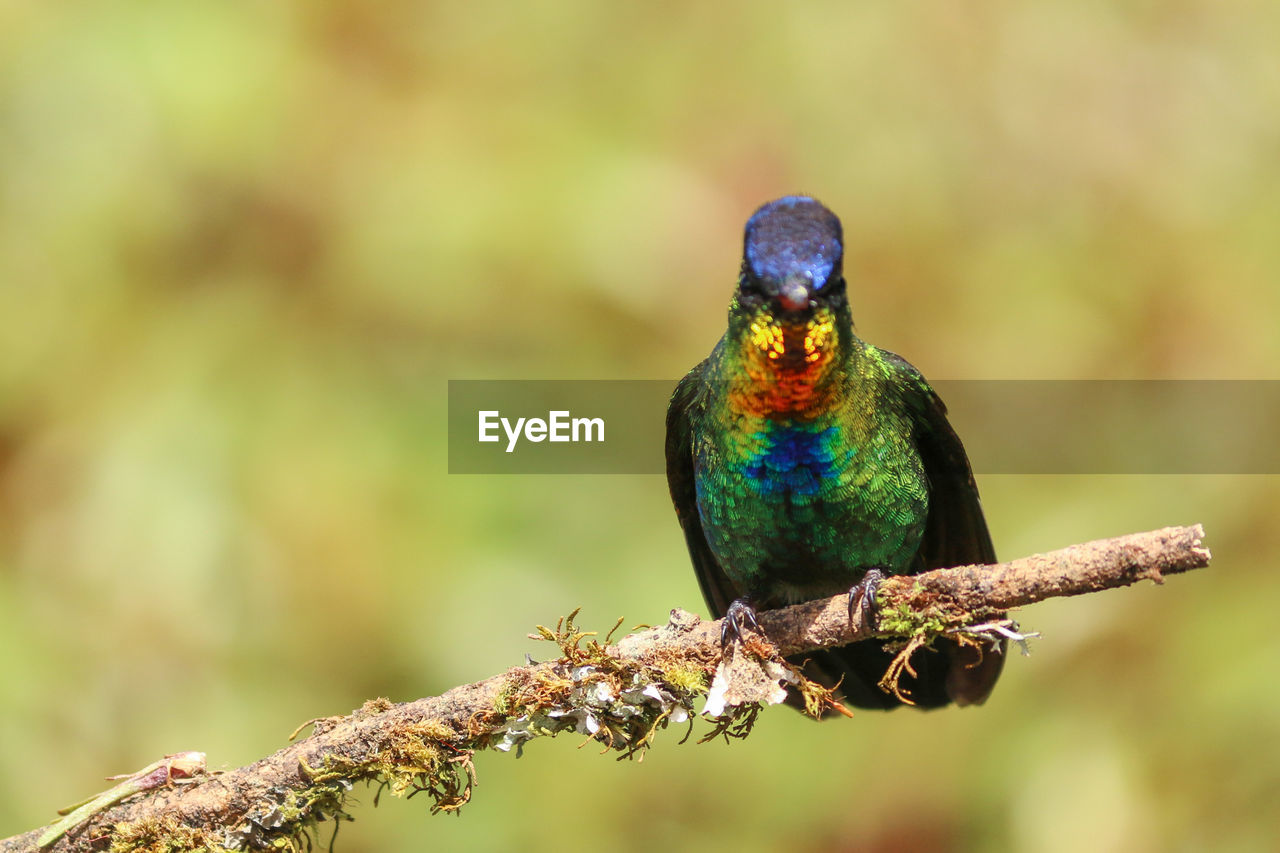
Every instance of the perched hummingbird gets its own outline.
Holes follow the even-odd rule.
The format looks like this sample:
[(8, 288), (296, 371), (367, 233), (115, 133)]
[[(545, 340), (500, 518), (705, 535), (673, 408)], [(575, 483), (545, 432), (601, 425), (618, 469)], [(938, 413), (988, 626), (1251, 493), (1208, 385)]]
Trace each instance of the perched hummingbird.
[[(741, 273), (729, 308), (728, 329), (708, 358), (689, 371), (675, 390), (667, 415), (666, 457), (669, 486), (704, 597), (717, 616), (727, 616), (734, 633), (755, 620), (753, 607), (770, 608), (847, 592), (860, 607), (874, 601), (874, 584), (884, 575), (914, 574), (934, 568), (996, 561), (966, 452), (946, 418), (944, 405), (919, 372), (901, 357), (870, 345), (855, 335), (842, 270), (842, 227), (837, 217), (812, 197), (788, 196), (764, 205), (746, 223)], [(989, 695), (1003, 665), (1003, 647), (983, 652), (943, 638), (912, 656), (916, 676), (904, 675), (899, 687), (921, 708), (980, 703)], [(878, 687), (894, 656), (878, 640), (869, 640), (796, 658), (816, 680), (839, 685), (847, 701), (862, 708), (891, 709), (901, 702)]]

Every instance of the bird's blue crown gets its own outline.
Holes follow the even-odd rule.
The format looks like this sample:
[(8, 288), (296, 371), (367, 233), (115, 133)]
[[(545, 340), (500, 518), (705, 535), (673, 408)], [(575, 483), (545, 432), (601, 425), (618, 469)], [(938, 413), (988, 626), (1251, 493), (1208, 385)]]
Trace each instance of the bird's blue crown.
[(818, 293), (829, 283), (839, 277), (842, 257), (842, 229), (839, 219), (817, 200), (804, 196), (787, 196), (765, 204), (755, 212), (746, 224), (744, 239), (745, 272), (760, 281), (781, 282), (798, 275), (808, 279), (812, 292)]

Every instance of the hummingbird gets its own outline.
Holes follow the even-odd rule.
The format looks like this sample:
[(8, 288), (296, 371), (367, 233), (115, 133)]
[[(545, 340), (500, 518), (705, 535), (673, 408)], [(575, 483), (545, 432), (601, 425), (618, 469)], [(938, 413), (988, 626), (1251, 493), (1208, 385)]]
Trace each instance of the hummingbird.
[[(874, 608), (875, 585), (885, 576), (915, 574), (934, 568), (995, 562), (994, 550), (966, 452), (946, 416), (946, 407), (918, 370), (900, 356), (866, 343), (855, 334), (843, 270), (843, 235), (840, 220), (821, 203), (807, 196), (789, 196), (764, 204), (746, 222), (741, 269), (729, 308), (727, 330), (709, 355), (682, 379), (672, 395), (666, 419), (666, 460), (669, 489), (704, 598), (716, 617), (726, 617), (726, 641), (755, 623), (755, 611), (848, 593), (852, 608)], [(898, 688), (919, 709), (982, 703), (990, 693), (1003, 667), (1003, 645), (987, 651), (942, 637), (914, 654)], [(839, 690), (856, 707), (889, 710), (904, 702), (878, 686), (895, 655), (873, 639), (793, 658), (808, 676)]]

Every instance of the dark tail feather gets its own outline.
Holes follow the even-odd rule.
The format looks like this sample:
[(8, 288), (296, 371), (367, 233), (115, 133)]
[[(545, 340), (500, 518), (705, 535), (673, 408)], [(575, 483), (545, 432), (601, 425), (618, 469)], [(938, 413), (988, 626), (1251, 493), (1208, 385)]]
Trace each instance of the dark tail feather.
[(1008, 643), (1002, 640), (995, 646), (962, 645), (945, 640), (943, 651), (949, 660), (945, 686), (948, 696), (959, 706), (982, 704), (991, 693), (1003, 668)]
[[(916, 676), (904, 672), (899, 682), (900, 689), (917, 708), (928, 709), (942, 707), (954, 701), (958, 705), (980, 704), (989, 695), (1003, 666), (1003, 645), (998, 651), (989, 649), (980, 654), (978, 649), (943, 639), (935, 641), (936, 649), (922, 648), (913, 653), (910, 662)], [(896, 696), (881, 689), (879, 685), (895, 657), (879, 640), (869, 640), (832, 650), (792, 657), (790, 662), (804, 666), (804, 675), (825, 686), (834, 687), (839, 681), (839, 690), (847, 703), (859, 708), (874, 710), (891, 710), (903, 704)]]

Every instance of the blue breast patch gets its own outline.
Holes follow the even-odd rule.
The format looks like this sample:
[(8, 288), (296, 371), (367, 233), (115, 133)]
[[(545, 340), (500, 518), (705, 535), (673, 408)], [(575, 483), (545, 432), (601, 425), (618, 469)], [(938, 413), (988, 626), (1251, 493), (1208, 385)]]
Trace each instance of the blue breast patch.
[(854, 451), (836, 453), (834, 449), (838, 426), (831, 426), (819, 431), (793, 427), (775, 427), (755, 436), (762, 441), (762, 450), (748, 458), (742, 467), (742, 473), (755, 484), (759, 493), (765, 495), (788, 494), (794, 496), (810, 496), (819, 494), (824, 484), (834, 480), (848, 463)]

